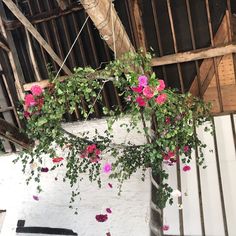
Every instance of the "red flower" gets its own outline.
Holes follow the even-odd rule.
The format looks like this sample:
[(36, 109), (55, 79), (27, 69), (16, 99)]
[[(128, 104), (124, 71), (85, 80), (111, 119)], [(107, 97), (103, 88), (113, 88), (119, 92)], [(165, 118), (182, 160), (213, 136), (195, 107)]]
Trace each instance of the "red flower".
[(165, 102), (167, 98), (167, 94), (160, 94), (162, 95), (158, 95), (157, 99), (156, 97), (156, 102), (160, 105), (164, 103)]
[(140, 87), (131, 87), (132, 90), (137, 93), (142, 93), (142, 87), (138, 86)]
[(140, 96), (136, 98), (136, 103), (137, 101), (138, 105), (142, 107), (142, 106), (146, 106), (146, 103), (144, 99)]
[(170, 124), (171, 122), (171, 121), (170, 117), (166, 117), (165, 122), (166, 124)]
[(143, 95), (147, 98), (149, 99), (153, 97), (154, 96), (154, 92), (152, 88), (150, 86), (146, 86), (143, 90)]
[(168, 154), (169, 159), (170, 158), (174, 156), (175, 156), (175, 152), (171, 151), (168, 151), (167, 156)]
[(98, 222), (103, 222), (107, 221), (108, 217), (107, 214), (98, 214), (100, 215), (96, 215), (95, 217)]
[(31, 113), (27, 111), (23, 111), (25, 112), (23, 114), (26, 119), (29, 119), (31, 115)]
[(86, 150), (87, 150), (88, 153), (93, 153), (96, 148), (96, 144), (91, 144), (93, 145), (88, 145)]
[(182, 170), (186, 172), (191, 170), (191, 167), (189, 165), (185, 165), (183, 168), (184, 169)]
[(159, 81), (159, 85), (156, 87), (157, 91), (161, 91), (165, 89), (165, 82), (162, 80), (157, 80)]
[(37, 85), (35, 85), (31, 87), (31, 91), (33, 95), (38, 96), (39, 96), (43, 93), (43, 89), (39, 86)]
[(52, 159), (53, 163), (58, 163), (62, 161), (63, 160), (65, 159), (62, 157), (56, 157)]

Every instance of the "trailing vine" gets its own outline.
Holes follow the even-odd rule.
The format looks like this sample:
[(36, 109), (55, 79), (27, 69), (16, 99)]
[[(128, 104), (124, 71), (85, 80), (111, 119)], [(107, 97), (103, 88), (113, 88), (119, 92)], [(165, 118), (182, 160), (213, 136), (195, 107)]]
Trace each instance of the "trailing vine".
[[(25, 96), (24, 109), (20, 116), (27, 122), (25, 131), (30, 138), (37, 142), (33, 149), (25, 151), (17, 158), (23, 163), (23, 171), (30, 170), (30, 175), (26, 181), (35, 180), (38, 184), (38, 192), (42, 191), (40, 184), (40, 177), (43, 172), (54, 171), (62, 165), (66, 166), (65, 181), (69, 181), (72, 188), (82, 179), (82, 173), (87, 173), (90, 181), (96, 181), (101, 187), (100, 171), (110, 172), (110, 178), (118, 179), (121, 184), (139, 169), (145, 170), (151, 167), (154, 174), (158, 176), (160, 181), (157, 194), (158, 198), (158, 207), (164, 208), (168, 200), (172, 202), (171, 194), (173, 190), (168, 184), (168, 174), (165, 170), (165, 165), (171, 166), (181, 161), (184, 165), (183, 171), (189, 171), (193, 151), (196, 146), (200, 154), (197, 160), (198, 164), (204, 166), (204, 159), (203, 150), (206, 146), (195, 134), (195, 128), (210, 120), (210, 106), (189, 93), (183, 94), (174, 89), (166, 88), (163, 80), (159, 80), (152, 71), (150, 66), (151, 54), (129, 53), (119, 59), (112, 61), (102, 70), (95, 70), (89, 67), (75, 69), (73, 75), (63, 80), (58, 79), (52, 80), (50, 86), (43, 90), (37, 86), (33, 86), (30, 92)], [(108, 128), (102, 136), (96, 131), (94, 136), (89, 138), (88, 133), (84, 133), (77, 137), (67, 132), (62, 128), (61, 123), (65, 121), (65, 114), (75, 112), (75, 108), (85, 120), (89, 119), (94, 111), (95, 103), (103, 108), (103, 114), (107, 119)], [(113, 136), (112, 129), (114, 122), (124, 116), (129, 116), (130, 123), (121, 124), (128, 132), (134, 130), (145, 135), (147, 142), (142, 145), (137, 145), (131, 142), (117, 145), (113, 143)], [(117, 89), (124, 104), (123, 110), (117, 105), (109, 109), (103, 106), (102, 89), (105, 84), (112, 82)], [(103, 166), (101, 161), (105, 154), (112, 156), (114, 161)], [(43, 156), (53, 162), (51, 167), (44, 167)], [(59, 156), (57, 151), (59, 147), (64, 151), (63, 157)], [(73, 191), (71, 204), (79, 191)]]

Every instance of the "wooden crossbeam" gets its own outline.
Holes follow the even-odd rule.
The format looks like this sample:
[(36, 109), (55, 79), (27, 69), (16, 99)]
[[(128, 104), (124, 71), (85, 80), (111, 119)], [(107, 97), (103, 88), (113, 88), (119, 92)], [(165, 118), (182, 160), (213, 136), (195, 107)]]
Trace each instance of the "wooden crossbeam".
[[(11, 0), (2, 0), (9, 9), (17, 18), (25, 27), (34, 37), (38, 42), (48, 53), (56, 63), (60, 66), (64, 63), (63, 62), (54, 51), (51, 47), (41, 35), (34, 27), (30, 22), (17, 7), (13, 1)], [(62, 66), (63, 70), (69, 75), (71, 75), (72, 74), (69, 68), (65, 65)]]
[(5, 120), (1, 118), (0, 119), (0, 136), (1, 136), (9, 141), (10, 141), (21, 146), (21, 147), (25, 149), (29, 149), (32, 148), (33, 144), (33, 143), (25, 134), (21, 133), (19, 129), (10, 123)]
[(234, 43), (225, 44), (215, 47), (211, 47), (197, 50), (187, 51), (189, 52), (178, 53), (161, 57), (159, 57), (153, 58), (152, 62), (152, 66), (160, 66), (172, 64), (181, 63), (198, 60), (226, 55), (229, 54), (236, 53), (236, 42), (232, 42)]

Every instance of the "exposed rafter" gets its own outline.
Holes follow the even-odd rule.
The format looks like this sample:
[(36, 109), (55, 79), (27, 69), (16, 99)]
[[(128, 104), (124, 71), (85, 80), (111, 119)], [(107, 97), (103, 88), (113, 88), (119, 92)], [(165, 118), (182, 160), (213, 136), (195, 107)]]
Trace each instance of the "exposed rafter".
[(1, 118), (0, 119), (0, 136), (1, 136), (10, 141), (19, 145), (25, 149), (27, 149), (32, 148), (33, 144), (33, 143), (25, 134), (21, 133), (19, 129), (13, 125)]
[[(17, 18), (26, 28), (34, 37), (38, 42), (48, 53), (56, 63), (60, 66), (64, 63), (63, 62), (54, 51), (51, 47), (45, 40), (41, 35), (34, 27), (30, 22), (22, 13), (17, 7), (13, 1), (11, 0), (2, 0), (6, 5), (9, 9)], [(69, 75), (71, 75), (72, 74), (69, 68), (65, 65), (62, 66), (63, 70)]]
[(66, 8), (70, 5), (69, 4), (68, 0), (56, 0), (60, 8), (63, 10), (68, 9)]
[(85, 10), (92, 20), (97, 29), (98, 29), (101, 36), (107, 43), (110, 48), (114, 51), (117, 57), (119, 57), (126, 52), (135, 50), (121, 21), (113, 5), (112, 1), (108, 0), (101, 0), (97, 1), (91, 0), (80, 0), (81, 3), (85, 9)]

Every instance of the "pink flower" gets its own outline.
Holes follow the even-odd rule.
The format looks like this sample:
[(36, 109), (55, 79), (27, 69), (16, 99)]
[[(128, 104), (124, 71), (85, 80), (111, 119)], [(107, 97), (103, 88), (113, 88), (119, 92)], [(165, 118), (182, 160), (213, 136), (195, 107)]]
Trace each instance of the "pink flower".
[(139, 85), (139, 87), (143, 87), (147, 86), (148, 80), (148, 78), (144, 75), (142, 75), (138, 77)]
[(170, 227), (168, 226), (170, 225), (164, 225), (160, 228), (164, 231), (168, 231)]
[(182, 170), (186, 172), (191, 170), (191, 167), (189, 165), (185, 165), (183, 168), (184, 169)]
[(26, 94), (24, 99), (25, 105), (26, 107), (30, 107), (36, 105), (36, 102), (33, 95), (31, 94), (27, 94), (27, 96)]
[(142, 107), (142, 106), (146, 106), (146, 103), (144, 99), (140, 96), (136, 98), (136, 103), (137, 101), (138, 105)]
[(86, 158), (87, 156), (85, 152), (81, 154), (80, 157), (82, 158)]
[(112, 210), (110, 208), (106, 208), (106, 212), (110, 214), (112, 213)]
[(190, 149), (188, 145), (184, 146), (183, 150), (184, 150), (185, 153), (189, 151)]
[(157, 91), (161, 91), (165, 89), (165, 82), (162, 80), (158, 80), (159, 84), (156, 88)]
[(103, 222), (107, 221), (108, 217), (107, 214), (98, 214), (100, 215), (96, 215), (95, 217), (98, 222)]
[(149, 99), (153, 97), (154, 96), (154, 92), (152, 88), (150, 86), (146, 86), (143, 90), (143, 95), (147, 98)]
[(106, 163), (103, 168), (103, 172), (106, 173), (110, 173), (112, 168), (111, 164), (110, 163)]
[(113, 185), (110, 183), (108, 183), (109, 188), (113, 188)]
[(31, 88), (31, 90), (32, 94), (36, 96), (40, 96), (43, 92), (42, 88), (41, 87), (37, 85), (33, 85)]
[(163, 104), (166, 100), (167, 99), (167, 95), (165, 94), (160, 94), (162, 95), (158, 95), (158, 97), (156, 99), (156, 103), (160, 104), (159, 105)]
[(101, 150), (100, 149), (96, 149), (95, 152), (96, 155), (100, 155), (101, 154)]
[(93, 145), (88, 145), (87, 148), (87, 152), (89, 153), (93, 153), (96, 148), (96, 144), (91, 144)]
[(52, 159), (53, 163), (58, 163), (62, 161), (63, 160), (65, 159), (62, 157), (56, 157)]
[(131, 87), (132, 91), (136, 92), (137, 93), (142, 93), (142, 87), (138, 86), (140, 87)]

